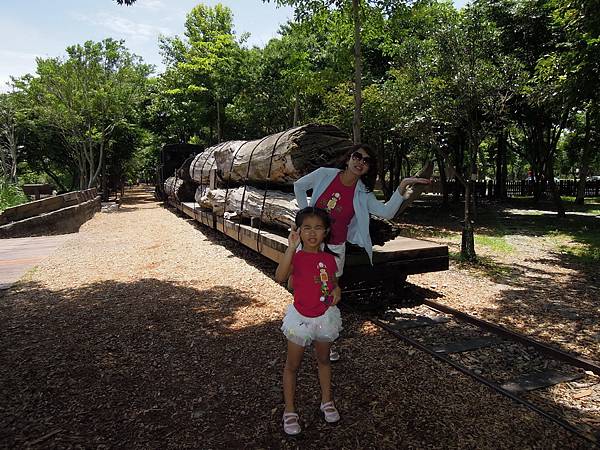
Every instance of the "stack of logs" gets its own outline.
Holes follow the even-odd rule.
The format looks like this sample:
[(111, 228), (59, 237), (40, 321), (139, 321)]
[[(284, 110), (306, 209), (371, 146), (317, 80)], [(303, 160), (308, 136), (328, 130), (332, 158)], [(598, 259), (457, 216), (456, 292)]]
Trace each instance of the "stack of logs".
[[(353, 144), (348, 135), (336, 127), (328, 125), (308, 124), (252, 141), (228, 141), (208, 148), (194, 157), (187, 158), (175, 176), (165, 181), (165, 193), (180, 202), (196, 201), (200, 206), (239, 220), (257, 217), (264, 223), (285, 232), (293, 220), (298, 207), (293, 194), (293, 183), (302, 176), (320, 167), (327, 166), (331, 167), (339, 165)], [(371, 220), (371, 236), (374, 244), (382, 244), (398, 235), (397, 229), (388, 222), (381, 220)]]

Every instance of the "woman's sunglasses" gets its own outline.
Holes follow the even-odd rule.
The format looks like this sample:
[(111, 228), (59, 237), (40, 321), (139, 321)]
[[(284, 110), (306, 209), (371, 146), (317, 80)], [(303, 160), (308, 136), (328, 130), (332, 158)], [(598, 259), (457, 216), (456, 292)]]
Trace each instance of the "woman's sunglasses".
[(372, 161), (371, 157), (367, 156), (364, 156), (358, 151), (355, 152), (350, 155), (352, 159), (358, 162), (362, 162), (366, 165), (370, 165), (371, 161)]

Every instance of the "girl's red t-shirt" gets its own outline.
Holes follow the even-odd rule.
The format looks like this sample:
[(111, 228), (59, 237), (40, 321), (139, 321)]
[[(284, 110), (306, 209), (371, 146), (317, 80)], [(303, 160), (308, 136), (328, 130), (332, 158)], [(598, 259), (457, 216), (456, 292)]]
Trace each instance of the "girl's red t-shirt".
[(353, 201), (356, 184), (349, 186), (345, 186), (341, 181), (339, 173), (318, 199), (314, 206), (327, 210), (331, 217), (332, 222), (331, 231), (331, 235), (329, 241), (331, 244), (338, 245), (344, 243), (347, 239), (348, 227), (354, 215)]
[(334, 256), (326, 252), (311, 253), (301, 250), (294, 254), (292, 261), (293, 267), (292, 275), (293, 279), (294, 297), (294, 306), (299, 313), (306, 317), (318, 317), (325, 313), (332, 301), (331, 292), (335, 286), (333, 282), (337, 267)]

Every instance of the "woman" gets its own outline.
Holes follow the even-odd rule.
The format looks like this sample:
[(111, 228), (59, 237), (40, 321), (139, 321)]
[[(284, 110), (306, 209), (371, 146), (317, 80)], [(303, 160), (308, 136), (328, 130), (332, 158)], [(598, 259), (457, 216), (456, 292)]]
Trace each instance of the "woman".
[[(299, 179), (294, 184), (295, 196), (300, 210), (308, 206), (307, 190), (313, 190), (309, 205), (327, 210), (332, 218), (331, 233), (328, 246), (330, 250), (337, 254), (336, 261), (338, 269), (336, 273), (337, 279), (342, 275), (345, 259), (346, 241), (362, 247), (366, 250), (372, 264), (372, 243), (369, 231), (370, 213), (386, 219), (393, 218), (404, 200), (409, 187), (416, 184), (430, 184), (431, 180), (423, 178), (407, 178), (403, 179), (389, 201), (384, 203), (376, 199), (373, 190), (377, 175), (377, 163), (375, 154), (370, 147), (364, 144), (359, 144), (352, 147), (345, 156), (339, 168), (319, 168)], [(339, 360), (339, 353), (331, 346), (330, 361)]]
[(300, 209), (310, 206), (306, 191), (313, 189), (310, 205), (322, 208), (328, 211), (332, 220), (332, 227), (329, 248), (338, 255), (337, 262), (338, 271), (336, 274), (338, 278), (342, 275), (345, 258), (345, 241), (364, 247), (372, 263), (372, 243), (369, 232), (369, 215), (373, 214), (386, 219), (393, 218), (404, 200), (409, 187), (416, 184), (430, 184), (430, 180), (423, 178), (407, 178), (403, 179), (389, 201), (384, 203), (376, 199), (373, 190), (377, 174), (377, 162), (374, 152), (366, 144), (359, 144), (352, 147), (345, 156), (340, 168), (319, 168), (299, 179), (294, 184), (295, 196)]

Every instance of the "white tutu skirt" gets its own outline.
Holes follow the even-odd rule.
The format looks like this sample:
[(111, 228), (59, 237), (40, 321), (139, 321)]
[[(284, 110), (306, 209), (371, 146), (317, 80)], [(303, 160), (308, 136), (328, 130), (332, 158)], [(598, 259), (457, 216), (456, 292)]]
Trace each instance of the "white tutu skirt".
[(305, 347), (313, 341), (324, 342), (332, 342), (339, 337), (339, 333), (342, 329), (341, 315), (339, 309), (335, 306), (328, 307), (326, 311), (323, 315), (316, 317), (306, 317), (300, 314), (296, 309), (293, 304), (290, 304), (287, 309), (281, 329), (288, 340), (298, 345)]

